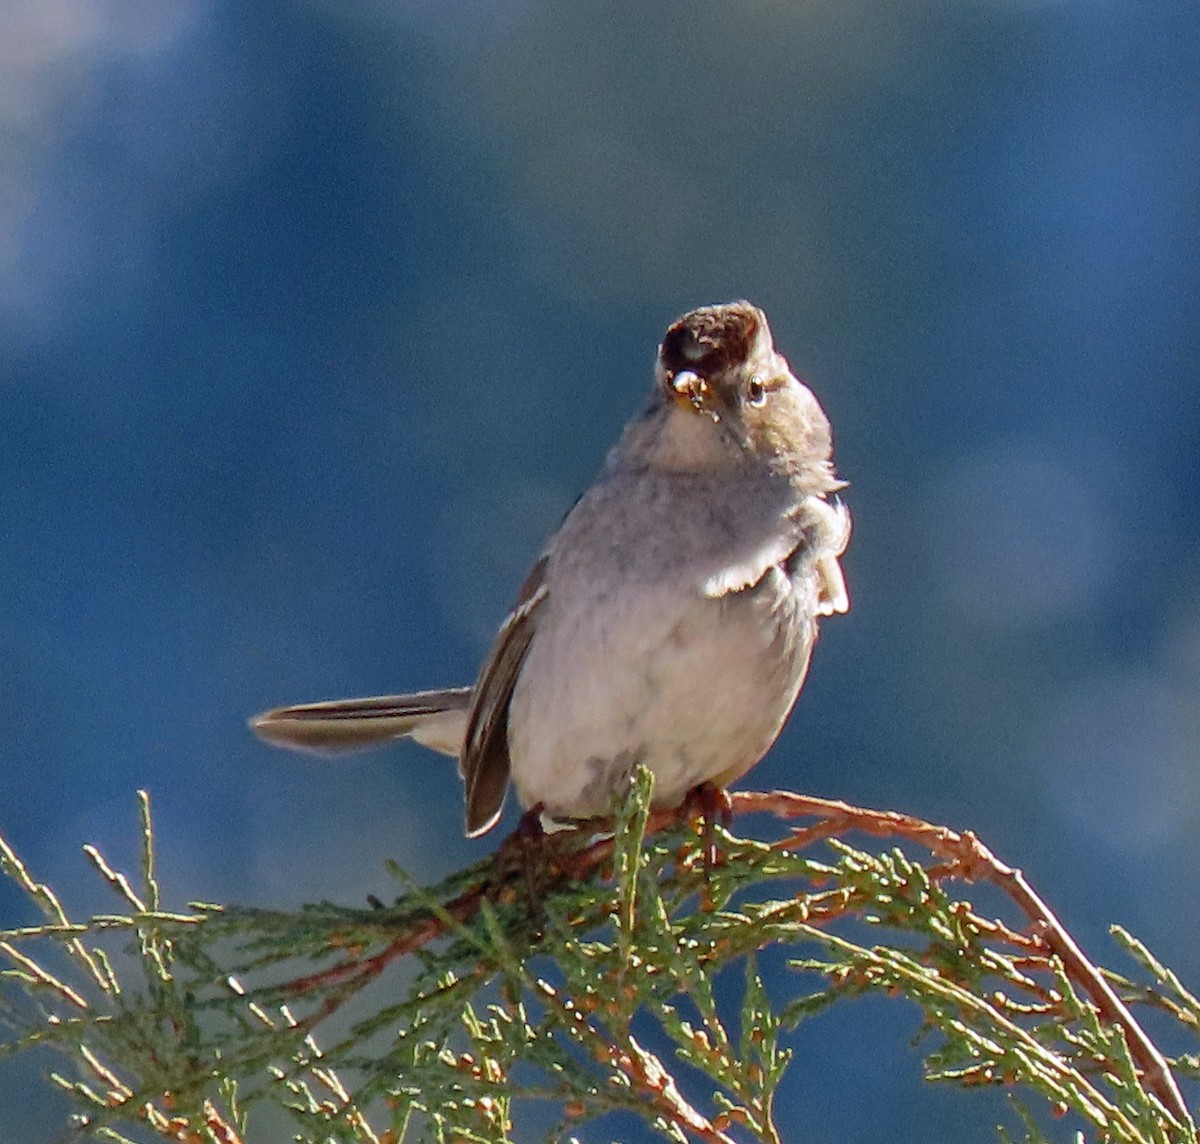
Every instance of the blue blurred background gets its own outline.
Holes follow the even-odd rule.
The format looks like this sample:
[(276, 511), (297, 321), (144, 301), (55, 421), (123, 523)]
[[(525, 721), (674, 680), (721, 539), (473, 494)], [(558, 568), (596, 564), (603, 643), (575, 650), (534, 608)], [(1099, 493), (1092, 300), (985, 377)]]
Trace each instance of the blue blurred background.
[[(559, 4), (539, 0), (173, 1), (9, 0), (0, 50), (0, 678), (0, 829), (79, 912), (109, 906), (78, 851), (89, 840), (126, 865), (136, 861), (135, 788), (154, 796), (168, 895), (269, 905), (394, 892), (380, 864), (391, 856), (424, 878), (442, 875), (493, 845), (464, 842), (454, 768), (412, 746), (331, 765), (268, 750), (245, 731), (246, 716), (277, 703), (468, 682), (530, 559), (647, 394), (654, 349), (666, 323), (691, 306), (745, 296), (767, 308), (780, 346), (830, 411), (857, 532), (846, 565), (855, 609), (827, 623), (809, 684), (786, 734), (751, 782), (845, 798), (971, 828), (1027, 872), (1094, 956), (1116, 961), (1105, 927), (1121, 921), (1200, 986), (1200, 405), (1200, 8), (1192, 1), (964, 0)], [(784, 1098), (794, 1140), (986, 1138), (1003, 1111), (995, 1099), (922, 1086), (906, 1044), (917, 1022), (899, 1003), (861, 1004), (803, 1032)], [(37, 1143), (57, 1135), (63, 1111), (20, 1064), (0, 1070), (0, 1139)], [(18, 894), (2, 888), (0, 926), (30, 920)]]

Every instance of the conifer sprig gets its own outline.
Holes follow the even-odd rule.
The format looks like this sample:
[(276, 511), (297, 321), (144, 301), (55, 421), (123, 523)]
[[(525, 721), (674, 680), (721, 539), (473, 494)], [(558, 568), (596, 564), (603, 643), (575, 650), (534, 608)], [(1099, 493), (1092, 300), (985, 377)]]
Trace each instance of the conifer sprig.
[[(289, 912), (194, 903), (182, 912), (163, 908), (148, 797), (142, 794), (142, 876), (132, 881), (89, 846), (85, 854), (119, 902), (119, 911), (76, 922), (0, 838), (0, 863), (43, 920), (0, 932), (0, 1019), (9, 1033), (0, 1055), (50, 1045), (65, 1065), (51, 1080), (72, 1095), (78, 1132), (95, 1140), (256, 1144), (254, 1127), (268, 1103), (288, 1111), (297, 1141), (390, 1144), (415, 1140), (503, 1142), (528, 1138), (533, 1124), (563, 1139), (588, 1120), (634, 1115), (667, 1140), (782, 1143), (788, 1135), (777, 1097), (790, 1057), (786, 1038), (797, 1023), (848, 998), (872, 992), (907, 998), (922, 1014), (926, 1076), (939, 1084), (1007, 1086), (1022, 1138), (1194, 1143), (1195, 1130), (1175, 1074), (1192, 1082), (1200, 1073), (1200, 1051), (1166, 1059), (1133, 1015), (1132, 1005), (1167, 1015), (1184, 1043), (1196, 1044), (1200, 1003), (1172, 972), (1122, 929), (1113, 934), (1133, 965), (1123, 975), (1097, 969), (1018, 871), (997, 860), (974, 836), (899, 815), (777, 792), (734, 794), (732, 813), (767, 812), (790, 825), (766, 838), (739, 837), (715, 823), (699, 831), (685, 813), (652, 811), (652, 777), (641, 771), (613, 821), (539, 838), (522, 828), (490, 857), (432, 887), (418, 887), (395, 869), (401, 891), (393, 903), (353, 907), (322, 902)], [(1010, 903), (1003, 917), (987, 917), (964, 895), (981, 882), (999, 889)], [(765, 982), (756, 955), (775, 946), (790, 952), (791, 979)], [(718, 974), (740, 964), (740, 991)], [(366, 988), (387, 976), (391, 993)], [(882, 849), (847, 839), (887, 839)]]

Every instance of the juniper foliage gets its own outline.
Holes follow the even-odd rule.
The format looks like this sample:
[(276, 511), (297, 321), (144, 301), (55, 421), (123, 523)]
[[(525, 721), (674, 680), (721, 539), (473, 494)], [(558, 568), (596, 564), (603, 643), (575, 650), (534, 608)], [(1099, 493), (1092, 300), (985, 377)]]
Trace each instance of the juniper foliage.
[[(756, 839), (651, 811), (651, 776), (640, 773), (609, 834), (569, 832), (540, 839), (519, 833), (490, 858), (424, 889), (395, 869), (402, 891), (393, 903), (356, 908), (320, 902), (293, 912), (193, 903), (185, 910), (166, 909), (157, 879), (149, 799), (141, 794), (143, 852), (137, 885), (90, 847), (84, 851), (117, 897), (118, 909), (77, 922), (0, 838), (0, 865), (42, 915), (41, 922), (1, 931), (3, 1056), (49, 1045), (62, 1063), (49, 1079), (71, 1095), (76, 1135), (126, 1144), (159, 1141), (254, 1144), (264, 1104), (286, 1110), (296, 1141), (390, 1144), (416, 1140), (490, 1142), (528, 1139), (533, 1123), (551, 1139), (568, 1139), (589, 1122), (634, 1115), (668, 1141), (783, 1141), (775, 1095), (789, 1063), (788, 1036), (798, 1023), (850, 998), (875, 993), (907, 999), (922, 1015), (921, 1051), (929, 1081), (960, 1086), (1005, 1086), (1013, 1096), (1013, 1124), (999, 1127), (1000, 1139), (1194, 1143), (1196, 1133), (1173, 1077), (1200, 1079), (1200, 1052), (1162, 1058), (1123, 1005), (1157, 1014), (1174, 1042), (1195, 1047), (1200, 1001), (1134, 937), (1113, 928), (1130, 968), (1097, 984), (1042, 936), (1043, 923), (984, 916), (964, 895), (979, 872), (938, 845), (923, 856), (912, 843), (936, 836), (978, 843), (924, 823), (840, 806), (814, 823)], [(758, 954), (783, 949), (792, 971), (788, 998), (772, 1002), (758, 967)], [(884, 834), (894, 824), (889, 845), (849, 845), (848, 833)], [(725, 978), (740, 973), (740, 1003), (730, 1006)], [(777, 808), (779, 795), (741, 798)]]

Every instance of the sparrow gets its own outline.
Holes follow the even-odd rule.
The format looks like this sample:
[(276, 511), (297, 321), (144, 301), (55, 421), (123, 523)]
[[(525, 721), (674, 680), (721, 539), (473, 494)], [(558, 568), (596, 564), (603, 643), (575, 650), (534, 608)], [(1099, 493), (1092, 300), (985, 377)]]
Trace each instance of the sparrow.
[(658, 350), (649, 407), (627, 425), (596, 478), (542, 549), (472, 686), (282, 707), (252, 718), (253, 730), (271, 744), (326, 755), (405, 738), (456, 758), (465, 786), (465, 833), (477, 837), (496, 825), (511, 781), (523, 806), (558, 821), (608, 815), (639, 762), (654, 772), (654, 805), (677, 807), (696, 789), (721, 790), (755, 766), (778, 738), (805, 681), (821, 617), (850, 610), (840, 561), (850, 538), (850, 513), (834, 494), (846, 485), (833, 472), (831, 426), (818, 401), (775, 348), (764, 311), (745, 301), (694, 309), (670, 325)]

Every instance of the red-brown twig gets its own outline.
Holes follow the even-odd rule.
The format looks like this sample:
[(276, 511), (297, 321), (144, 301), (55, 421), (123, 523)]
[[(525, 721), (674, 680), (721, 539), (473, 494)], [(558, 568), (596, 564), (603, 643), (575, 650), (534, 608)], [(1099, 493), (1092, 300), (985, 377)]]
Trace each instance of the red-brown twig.
[(242, 1137), (217, 1108), (211, 1100), (205, 1100), (203, 1108), (206, 1126), (218, 1144), (242, 1144)]
[[(402, 931), (378, 953), (366, 958), (352, 957), (325, 969), (291, 980), (280, 988), (288, 995), (301, 996), (320, 988), (356, 983), (363, 984), (376, 977), (391, 963), (433, 942), (447, 931), (449, 920), (432, 914), (412, 928)], [(445, 905), (445, 912), (449, 919), (464, 923), (474, 917), (479, 910), (484, 899), (489, 897), (489, 885), (482, 884), (469, 889)], [(326, 1007), (321, 1016), (328, 1016), (337, 1005)]]
[(922, 845), (939, 857), (951, 861), (964, 881), (989, 881), (1003, 889), (1038, 929), (1038, 939), (1060, 960), (1068, 977), (1086, 993), (1104, 1017), (1123, 1029), (1131, 1054), (1144, 1073), (1147, 1085), (1174, 1119), (1182, 1125), (1192, 1125), (1190, 1113), (1165, 1059), (1096, 966), (1089, 961), (1070, 934), (1028, 883), (1021, 871), (1002, 862), (971, 832), (959, 832), (896, 812), (883, 812), (854, 807), (845, 803), (780, 792), (738, 792), (731, 794), (735, 813), (768, 812), (785, 819), (810, 817), (838, 823), (838, 834), (856, 830), (877, 837), (900, 837)]
[(734, 1140), (717, 1127), (687, 1101), (679, 1090), (672, 1075), (663, 1068), (657, 1057), (642, 1048), (630, 1034), (623, 1045), (613, 1043), (582, 1012), (548, 983), (538, 980), (537, 986), (540, 999), (558, 1012), (560, 1021), (577, 1041), (585, 1044), (591, 1053), (625, 1076), (638, 1092), (645, 1094), (653, 1103), (663, 1118), (706, 1144), (737, 1144)]

